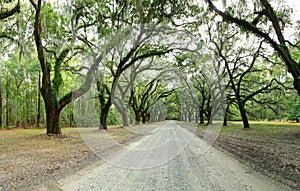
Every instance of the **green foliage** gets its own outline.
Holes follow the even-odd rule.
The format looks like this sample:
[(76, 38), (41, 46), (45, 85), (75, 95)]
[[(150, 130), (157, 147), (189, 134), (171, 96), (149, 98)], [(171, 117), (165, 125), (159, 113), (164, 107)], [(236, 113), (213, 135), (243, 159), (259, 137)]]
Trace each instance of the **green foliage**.
[(120, 123), (121, 119), (120, 118), (116, 113), (116, 111), (114, 107), (112, 107), (109, 111), (107, 119), (107, 124), (110, 125), (121, 125)]
[(288, 117), (288, 120), (290, 120), (298, 122), (300, 121), (300, 100), (298, 97), (297, 99), (293, 105), (292, 110), (292, 111)]
[(180, 120), (181, 109), (180, 102), (178, 95), (176, 91), (174, 91), (171, 95), (167, 97), (164, 104), (166, 105), (167, 109), (167, 114), (166, 119), (169, 120)]
[[(297, 119), (300, 114), (300, 100), (293, 104), (295, 97), (294, 93), (288, 90), (292, 87), (290, 78), (277, 55), (269, 51), (269, 47), (264, 46), (259, 58), (251, 70), (244, 75), (251, 62), (249, 57), (253, 55), (258, 44), (255, 36), (251, 34), (245, 26), (238, 28), (221, 21), (204, 7), (193, 1), (179, 0), (146, 0), (142, 1), (134, 0), (117, 1), (101, 0), (88, 0), (84, 1), (74, 0), (71, 5), (64, 2), (60, 4), (49, 3), (43, 3), (41, 14), (42, 32), (42, 42), (44, 50), (44, 54), (50, 77), (51, 89), (55, 104), (59, 105), (72, 96), (72, 91), (83, 84), (88, 77), (86, 71), (100, 54), (105, 56), (101, 61), (101, 82), (98, 89), (98, 97), (102, 97), (97, 105), (100, 109), (114, 94), (123, 98), (119, 103), (128, 114), (132, 114), (129, 105), (130, 91), (135, 90), (136, 104), (141, 105), (145, 113), (150, 113), (149, 107), (159, 99), (166, 105), (168, 119), (180, 119), (185, 111), (196, 115), (200, 108), (209, 115), (209, 106), (212, 102), (210, 89), (216, 88), (216, 79), (221, 80), (225, 87), (230, 80), (228, 74), (224, 69), (224, 60), (220, 56), (217, 49), (212, 48), (212, 41), (219, 43), (221, 52), (230, 64), (235, 84), (240, 83), (240, 94), (243, 99), (270, 82), (273, 77), (286, 86), (274, 93), (265, 91), (266, 95), (258, 94), (244, 104), (251, 119), (256, 120)], [(36, 122), (38, 86), (38, 75), (41, 69), (38, 63), (37, 54), (34, 47), (33, 31), (34, 23), (34, 7), (23, 2), (20, 13), (0, 21), (0, 40), (3, 110), (2, 116), (5, 120), (8, 114), (9, 126), (22, 125), (32, 125)], [(263, 7), (258, 4), (247, 6), (253, 2), (237, 1), (235, 5), (223, 0), (226, 13), (249, 22), (251, 26), (271, 35), (274, 33), (266, 16), (259, 17), (257, 11), (264, 13)], [(151, 56), (138, 60), (134, 59), (150, 54), (167, 51), (170, 47), (161, 45), (160, 41), (177, 29), (184, 31), (198, 38), (199, 42), (195, 43), (199, 53), (177, 50), (168, 55)], [(147, 74), (137, 71), (149, 68), (163, 72), (169, 69), (168, 63), (173, 63), (172, 67), (178, 68), (187, 82), (180, 82), (178, 93), (182, 94), (183, 100), (174, 91), (168, 96), (157, 98), (165, 92), (170, 91), (168, 81), (183, 81), (183, 79), (175, 79), (169, 76), (157, 81), (158, 86), (153, 85), (149, 90), (149, 80), (159, 72)], [(297, 25), (293, 26), (292, 9), (286, 6), (278, 6), (275, 12), (282, 30), (289, 26), (294, 28), (294, 37), (290, 40), (294, 42), (299, 41), (299, 20)], [(232, 84), (227, 87), (226, 94), (230, 103), (228, 119), (239, 120), (236, 98), (233, 97)], [(278, 47), (287, 54), (291, 53), (293, 61), (299, 61), (299, 47), (297, 43), (281, 43)], [(121, 118), (116, 107), (112, 107), (108, 113), (107, 123), (115, 125), (120, 122)], [(63, 124), (74, 123), (70, 118), (73, 109), (67, 106), (61, 117)], [(210, 81), (205, 75), (210, 76), (209, 71), (203, 70), (204, 67), (217, 70), (217, 76)], [(145, 38), (154, 34), (160, 39), (155, 42)], [(0, 5), (13, 6), (14, 1), (7, 0)], [(151, 59), (158, 63), (163, 62), (167, 65), (150, 65)], [(82, 120), (86, 123), (95, 117), (88, 115)], [(42, 117), (44, 122), (45, 115), (44, 106), (42, 101)], [(162, 105), (157, 105), (153, 110), (162, 110)], [(147, 89), (149, 99), (143, 103)], [(90, 86), (82, 86), (82, 90), (87, 91)], [(187, 37), (183, 35), (179, 37), (182, 41)], [(237, 78), (244, 74), (243, 81)], [(235, 59), (239, 61), (233, 68)], [(204, 100), (202, 109), (199, 104)], [(141, 39), (136, 38), (142, 33)], [(7, 93), (5, 87), (10, 87)], [(92, 87), (95, 94), (96, 87)]]

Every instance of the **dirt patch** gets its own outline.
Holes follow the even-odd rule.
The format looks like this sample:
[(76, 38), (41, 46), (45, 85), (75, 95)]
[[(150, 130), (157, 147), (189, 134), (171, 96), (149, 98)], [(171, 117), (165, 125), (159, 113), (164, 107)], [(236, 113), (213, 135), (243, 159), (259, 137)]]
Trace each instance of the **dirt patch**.
[[(222, 130), (215, 143), (214, 146), (226, 152), (254, 169), (291, 187), (296, 190), (300, 190), (300, 141), (298, 136), (300, 131), (300, 128), (296, 127), (291, 128), (289, 127), (271, 127), (273, 126), (260, 128), (258, 124), (256, 127), (247, 130), (238, 127), (234, 128), (229, 127)], [(205, 135), (204, 127), (199, 127), (196, 132), (198, 136), (203, 138)], [(183, 124), (186, 128), (190, 125)]]
[(251, 167), (272, 177), (279, 180), (284, 183), (298, 190), (300, 189), (300, 165), (299, 160), (300, 158), (299, 145), (294, 145), (289, 143), (281, 142), (274, 140), (256, 140), (244, 138), (226, 136), (222, 135), (218, 137), (216, 144), (219, 147), (233, 154), (234, 156), (250, 165)]
[[(65, 176), (73, 173), (87, 166), (96, 162), (100, 162), (100, 160), (85, 144), (76, 128), (67, 128), (62, 131), (66, 134), (58, 135), (51, 134), (47, 135), (43, 134), (45, 130), (41, 129), (22, 129), (6, 130), (0, 131), (0, 182), (0, 190), (34, 190), (34, 188), (40, 185), (49, 185), (51, 188), (51, 182), (55, 181)], [(121, 128), (115, 128), (107, 130), (107, 132), (118, 141), (123, 143), (135, 138), (140, 135), (131, 133)], [(110, 148), (109, 145), (102, 145), (100, 150), (105, 150)]]
[(33, 137), (42, 138), (47, 138), (45, 139), (52, 138), (60, 138), (67, 139), (65, 138), (72, 139), (77, 139), (80, 137), (77, 137), (65, 134), (39, 134), (41, 135), (36, 135)]

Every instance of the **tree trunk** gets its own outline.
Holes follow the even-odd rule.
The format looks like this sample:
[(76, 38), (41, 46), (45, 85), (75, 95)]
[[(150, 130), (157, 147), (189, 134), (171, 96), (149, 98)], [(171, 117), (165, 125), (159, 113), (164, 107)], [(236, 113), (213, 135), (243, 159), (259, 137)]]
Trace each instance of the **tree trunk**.
[(191, 114), (192, 116), (191, 111), (189, 108), (187, 111), (187, 122), (191, 122), (192, 118), (191, 120)]
[(112, 104), (111, 99), (110, 97), (109, 97), (104, 107), (101, 108), (100, 119), (99, 129), (107, 129), (107, 118), (109, 110)]
[(228, 126), (227, 119), (227, 113), (226, 111), (224, 117), (223, 121), (223, 125), (222, 126), (224, 127)]
[(238, 103), (241, 117), (242, 117), (243, 124), (244, 128), (250, 128), (249, 121), (248, 123), (248, 118), (246, 112), (246, 111), (243, 104), (242, 103)]
[(30, 101), (31, 103), (29, 96), (29, 91), (32, 91), (28, 88), (26, 92), (26, 102), (25, 107), (26, 105), (26, 109), (25, 112), (26, 110), (26, 115), (25, 124), (26, 126), (30, 126), (31, 125), (30, 122), (29, 115), (30, 113), (29, 109), (30, 105)]
[(125, 127), (129, 126), (128, 117), (127, 112), (123, 112), (121, 113), (122, 117), (123, 127)]
[[(17, 87), (16, 95), (17, 93), (16, 100), (16, 106), (15, 104), (16, 108), (19, 108), (19, 87)], [(19, 124), (19, 109), (17, 109), (16, 112), (15, 116), (16, 118), (16, 123), (15, 123), (18, 128)], [(25, 93), (27, 94), (27, 92)], [(27, 95), (25, 96), (27, 97)]]
[(280, 106), (278, 106), (277, 113), (279, 122), (283, 121), (282, 120), (281, 110)]
[(199, 113), (200, 123), (200, 124), (204, 124), (204, 111), (201, 109)]
[(207, 125), (212, 125), (212, 120), (213, 118), (211, 109), (208, 105), (207, 113), (205, 113), (205, 115), (207, 119)]
[(41, 31), (42, 33), (41, 18), (41, 13), (42, 1), (38, 0), (35, 4), (32, 0), (31, 3), (35, 9), (34, 35), (35, 42), (38, 55), (38, 59), (43, 73), (42, 80), (41, 94), (43, 98), (45, 104), (46, 116), (46, 125), (47, 129), (46, 133), (61, 134), (61, 130), (59, 124), (59, 119), (60, 111), (58, 108), (58, 104), (55, 96), (55, 94), (59, 92), (53, 92), (54, 90), (51, 86), (51, 69), (50, 64), (46, 62), (44, 55), (42, 42), (42, 38)]
[(3, 124), (2, 119), (2, 71), (1, 56), (0, 58), (0, 129), (2, 126), (2, 122)]
[(151, 115), (147, 113), (143, 113), (142, 116), (142, 123), (144, 124), (148, 122), (149, 122), (151, 116), (149, 116)]
[(205, 103), (206, 99), (204, 99), (205, 97), (205, 93), (202, 92), (202, 97), (201, 104), (199, 110), (199, 112), (200, 124), (204, 124), (205, 123), (204, 120), (204, 111)]
[(62, 134), (61, 129), (59, 121), (60, 115), (60, 111), (55, 100), (55, 98), (48, 96), (44, 97), (46, 96), (42, 94), (44, 99), (46, 114), (46, 120), (47, 134)]
[(130, 119), (130, 124), (133, 124), (133, 119), (132, 114), (130, 114), (130, 118), (129, 121)]
[(8, 75), (7, 73), (6, 85), (5, 83), (6, 93), (6, 127), (8, 128), (10, 124), (9, 119), (9, 108), (10, 110), (9, 106), (10, 108), (9, 96), (9, 92), (10, 94), (9, 89), (9, 84), (10, 86), (9, 81)]
[(122, 116), (122, 123), (123, 127), (125, 127), (129, 126), (128, 118), (127, 109), (125, 108), (126, 107), (120, 104), (119, 106), (119, 104), (115, 102), (114, 104), (118, 111)]
[(212, 106), (211, 102), (212, 98), (211, 94), (209, 94), (208, 97), (206, 104), (207, 113), (205, 113), (207, 120), (207, 125), (212, 125), (212, 118), (213, 120), (212, 112), (212, 108), (211, 104)]
[(207, 125), (212, 125), (212, 119), (213, 119), (211, 115), (212, 114), (208, 115), (207, 119), (208, 121), (207, 120)]
[(199, 121), (199, 111), (198, 113), (196, 109), (195, 116), (195, 123), (197, 124)]
[(46, 134), (61, 134), (61, 130), (59, 122), (60, 110), (58, 109), (58, 105), (57, 100), (55, 96), (57, 96), (53, 93), (53, 89), (51, 87), (50, 76), (50, 72), (47, 74), (43, 74), (43, 76), (42, 81), (43, 81), (41, 90), (41, 94), (43, 98), (46, 112), (46, 125), (47, 129)]
[[(57, 102), (52, 91), (50, 83), (50, 76), (49, 78), (45, 78), (45, 73), (43, 76), (43, 85), (41, 89), (41, 94), (43, 98), (46, 112), (46, 125), (47, 129), (46, 134), (61, 134), (61, 129), (59, 123), (59, 118), (60, 112), (58, 111)], [(49, 76), (51, 75), (49, 74), (48, 74)], [(47, 82), (48, 80), (48, 84)]]
[(71, 127), (75, 126), (73, 125), (74, 123), (74, 115), (73, 110), (74, 108), (72, 103), (70, 106), (69, 120), (69, 126)]
[(140, 124), (140, 121), (141, 117), (139, 113), (136, 113), (135, 116), (135, 124), (138, 125)]
[(100, 120), (99, 129), (107, 129), (107, 120), (106, 122), (107, 118), (108, 112), (105, 111), (107, 110), (101, 110), (100, 116)]
[(229, 103), (226, 107), (224, 115), (223, 124), (224, 128), (225, 127), (228, 125), (227, 120), (229, 107)]
[(36, 124), (37, 128), (40, 128), (41, 114), (41, 100), (40, 102), (41, 97), (40, 99), (41, 95), (40, 91), (41, 85), (41, 74), (39, 70), (38, 81), (38, 91), (37, 106), (37, 120)]
[(116, 107), (122, 116), (122, 123), (123, 127), (125, 127), (129, 126), (128, 117), (128, 115), (125, 108), (123, 108), (119, 107), (116, 103), (115, 105)]
[(145, 124), (147, 122), (146, 117), (146, 115), (142, 115), (142, 123)]
[[(60, 112), (56, 109), (49, 109), (51, 110), (49, 111), (48, 110), (46, 106), (46, 113), (50, 112), (52, 114), (48, 114), (46, 115), (47, 123), (47, 134), (61, 134), (61, 130), (59, 120), (60, 116)], [(52, 110), (54, 110), (54, 111), (50, 111)]]
[[(99, 64), (102, 59), (102, 56), (97, 57), (92, 65), (88, 71), (86, 76), (85, 83), (77, 89), (68, 93), (64, 96), (58, 101), (58, 95), (61, 84), (62, 86), (61, 66), (71, 49), (68, 47), (63, 50), (55, 61), (54, 70), (54, 77), (51, 77), (52, 67), (50, 62), (46, 61), (44, 54), (44, 49), (42, 35), (42, 23), (41, 19), (42, 15), (41, 11), (42, 9), (42, 0), (36, 1), (30, 1), (35, 10), (34, 32), (33, 31), (38, 58), (43, 76), (42, 77), (42, 81), (41, 94), (43, 98), (45, 104), (46, 114), (46, 119), (47, 133), (61, 134), (61, 131), (59, 123), (59, 117), (61, 112), (64, 107), (68, 105), (71, 101), (79, 97), (84, 94), (89, 90), (91, 85), (97, 68)], [(53, 82), (53, 86), (51, 86), (51, 81)]]

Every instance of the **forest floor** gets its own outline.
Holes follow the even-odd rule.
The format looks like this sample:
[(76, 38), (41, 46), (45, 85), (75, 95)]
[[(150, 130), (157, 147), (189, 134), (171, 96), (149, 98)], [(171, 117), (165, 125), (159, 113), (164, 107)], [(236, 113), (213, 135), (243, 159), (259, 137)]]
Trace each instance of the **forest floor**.
[[(227, 127), (223, 127), (214, 145), (218, 148), (256, 170), (292, 187), (297, 190), (300, 190), (300, 124), (294, 123), (268, 122), (251, 122), (251, 129), (243, 129), (242, 122), (230, 122)], [(196, 134), (201, 137), (205, 137), (205, 132), (208, 126), (202, 125), (197, 128)]]
[[(87, 146), (81, 136), (77, 128), (63, 128), (62, 130), (64, 134), (60, 135), (45, 135), (45, 129), (28, 129), (16, 128), (18, 129), (6, 130), (0, 130), (0, 191), (13, 190), (31, 190), (36, 186), (43, 184), (48, 186), (51, 191), (51, 182), (73, 173), (89, 165), (101, 161)], [(138, 137), (139, 135), (128, 131), (125, 129), (118, 127), (110, 127), (107, 132), (115, 141), (123, 143)], [(101, 148), (104, 151), (110, 149), (111, 145), (102, 145)]]

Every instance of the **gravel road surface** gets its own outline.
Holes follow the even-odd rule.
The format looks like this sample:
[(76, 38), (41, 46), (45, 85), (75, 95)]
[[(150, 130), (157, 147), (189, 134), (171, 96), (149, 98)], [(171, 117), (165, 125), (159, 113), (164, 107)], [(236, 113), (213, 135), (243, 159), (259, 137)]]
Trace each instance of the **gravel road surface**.
[[(189, 191), (193, 190), (202, 191), (278, 191), (291, 190), (290, 188), (275, 181), (238, 162), (237, 160), (208, 145), (192, 133), (181, 127), (174, 122), (170, 121), (161, 126), (161, 127), (130, 144), (124, 149), (117, 149), (113, 152), (101, 154), (105, 161), (91, 166), (57, 182), (56, 186), (63, 190), (78, 191), (76, 190), (97, 191), (102, 190), (125, 191), (146, 190), (144, 191), (160, 190), (181, 191), (185, 190)], [(203, 150), (198, 148), (210, 148), (203, 155)]]

